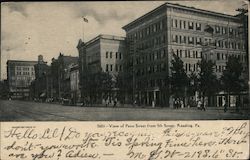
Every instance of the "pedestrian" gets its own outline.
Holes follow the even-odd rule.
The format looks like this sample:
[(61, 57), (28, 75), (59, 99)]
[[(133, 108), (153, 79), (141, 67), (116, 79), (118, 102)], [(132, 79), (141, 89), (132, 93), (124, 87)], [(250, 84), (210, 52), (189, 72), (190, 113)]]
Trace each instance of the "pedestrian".
[(197, 105), (197, 109), (201, 109), (201, 107), (202, 103), (200, 99), (199, 98)]
[(181, 108), (184, 108), (184, 104), (183, 100), (180, 100), (180, 104)]
[(204, 100), (203, 108), (202, 108), (205, 112), (206, 110), (207, 105), (208, 107), (208, 101), (207, 96)]
[(114, 101), (114, 107), (116, 107), (117, 103), (116, 98)]
[(156, 107), (155, 106), (155, 101), (153, 99), (152, 104), (152, 108)]
[(174, 102), (174, 109), (177, 109), (177, 99), (175, 97)]

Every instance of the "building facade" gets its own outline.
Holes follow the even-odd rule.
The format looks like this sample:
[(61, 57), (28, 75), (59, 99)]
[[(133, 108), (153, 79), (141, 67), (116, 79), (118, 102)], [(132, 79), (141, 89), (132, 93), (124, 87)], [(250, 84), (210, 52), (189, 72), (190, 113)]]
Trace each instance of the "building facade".
[[(83, 86), (84, 80), (86, 76), (91, 73), (92, 74), (100, 72), (104, 72), (108, 73), (114, 77), (119, 74), (118, 73), (123, 71), (123, 64), (126, 46), (125, 43), (125, 38), (123, 37), (114, 36), (110, 35), (100, 35), (85, 43), (80, 40), (77, 46), (79, 53), (79, 62), (80, 82), (80, 86)], [(84, 97), (84, 90), (85, 89), (81, 88), (82, 94)]]
[(50, 71), (50, 68), (44, 60), (42, 55), (39, 55), (38, 58), (37, 64), (34, 65), (35, 75), (35, 79), (32, 83), (31, 88), (31, 96), (33, 99), (37, 99), (44, 100), (48, 97), (49, 93), (49, 80), (50, 80), (48, 75)]
[[(210, 59), (215, 62), (215, 73), (219, 79), (224, 69), (225, 69), (227, 58), (231, 55), (237, 56), (244, 65), (244, 69), (247, 69), (246, 63), (247, 59), (245, 49), (244, 38), (239, 28), (242, 25), (239, 18), (229, 15), (183, 6), (176, 4), (166, 3), (126, 25), (122, 28), (126, 31), (128, 50), (126, 54), (126, 62), (125, 67), (128, 73), (132, 73), (131, 76), (135, 89), (134, 93), (135, 99), (146, 105), (151, 105), (153, 101), (156, 105), (163, 106), (171, 104), (170, 94), (166, 78), (170, 75), (171, 72), (170, 67), (173, 54), (175, 54), (182, 59), (187, 75), (192, 72), (196, 73), (200, 70), (197, 64), (202, 58), (206, 59)], [(218, 97), (218, 102), (222, 97)]]
[(81, 94), (79, 84), (79, 68), (78, 64), (73, 64), (70, 68), (70, 85), (71, 95), (72, 103), (75, 104), (76, 104), (76, 103), (81, 101)]
[(68, 56), (66, 56), (61, 53), (60, 53), (57, 59), (53, 58), (52, 61), (50, 69), (51, 81), (51, 92), (50, 90), (51, 95), (55, 100), (59, 100), (63, 98), (68, 99), (71, 97), (70, 88), (70, 68), (72, 64), (74, 64), (78, 63), (78, 57)]
[(8, 60), (7, 63), (7, 78), (9, 90), (10, 97), (13, 99), (29, 99), (30, 97), (30, 91), (29, 87), (31, 83), (35, 78), (35, 74), (34, 65), (37, 64), (37, 61), (26, 61), (12, 60)]

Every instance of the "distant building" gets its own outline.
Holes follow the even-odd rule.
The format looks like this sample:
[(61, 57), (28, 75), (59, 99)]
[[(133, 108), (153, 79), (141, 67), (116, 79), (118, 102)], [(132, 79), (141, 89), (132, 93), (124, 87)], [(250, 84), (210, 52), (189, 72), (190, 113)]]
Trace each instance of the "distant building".
[(58, 57), (58, 59), (52, 59), (51, 68), (52, 87), (51, 93), (54, 98), (58, 99), (65, 98), (69, 98), (71, 97), (70, 88), (70, 66), (73, 64), (77, 64), (78, 62), (78, 57), (68, 56), (66, 56), (61, 53), (60, 53)]
[[(118, 75), (118, 73), (123, 71), (124, 57), (126, 50), (125, 38), (123, 37), (108, 35), (100, 35), (85, 43), (80, 40), (77, 46), (79, 54), (79, 61), (80, 81), (80, 85), (82, 85), (85, 76), (90, 73), (96, 73), (102, 71), (108, 73), (113, 76)], [(82, 91), (82, 95), (84, 95), (83, 92), (83, 88)]]
[(28, 61), (12, 60), (8, 60), (7, 63), (7, 78), (9, 89), (10, 97), (14, 99), (27, 99), (31, 96), (30, 95), (29, 87), (31, 83), (35, 78), (35, 74), (34, 65), (37, 64), (37, 61)]
[[(124, 67), (127, 73), (132, 73), (130, 83), (134, 83), (135, 93), (134, 93), (138, 101), (145, 105), (151, 105), (153, 100), (157, 106), (169, 106), (171, 100), (166, 77), (170, 75), (170, 71), (172, 56), (174, 54), (181, 58), (184, 63), (184, 68), (189, 75), (192, 71), (196, 73), (199, 69), (197, 63), (201, 58), (210, 59), (216, 63), (215, 70), (214, 70), (218, 78), (222, 75), (222, 73), (225, 68), (228, 57), (231, 55), (238, 57), (246, 69), (247, 56), (245, 50), (245, 41), (243, 36), (240, 32), (239, 28), (242, 24), (238, 17), (195, 8), (193, 7), (188, 7), (176, 4), (165, 3), (128, 24), (123, 27), (126, 32), (126, 36), (128, 47), (128, 51), (124, 57), (126, 57), (125, 67)], [(210, 103), (216, 103), (216, 105), (221, 106), (222, 96), (219, 96), (209, 99)]]
[(32, 83), (32, 87), (33, 87), (31, 90), (32, 94), (32, 98), (37, 98), (45, 100), (49, 93), (48, 88), (49, 80), (48, 76), (50, 69), (46, 62), (43, 60), (43, 56), (39, 54), (37, 64), (34, 65), (35, 73), (35, 79)]

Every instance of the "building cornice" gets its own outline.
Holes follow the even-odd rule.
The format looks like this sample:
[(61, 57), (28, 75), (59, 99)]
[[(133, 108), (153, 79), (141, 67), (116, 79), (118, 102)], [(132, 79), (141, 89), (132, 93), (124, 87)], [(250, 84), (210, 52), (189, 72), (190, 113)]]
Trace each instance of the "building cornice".
[(240, 18), (234, 17), (236, 16), (221, 13), (212, 11), (205, 10), (192, 7), (185, 6), (177, 4), (169, 3), (165, 3), (163, 4), (151, 11), (145, 14), (131, 22), (121, 28), (125, 30), (126, 30), (131, 26), (144, 19), (156, 12), (165, 7), (168, 8), (182, 9), (183, 10), (195, 12), (204, 14), (208, 15), (215, 16), (223, 18), (228, 18), (233, 20), (237, 20)]

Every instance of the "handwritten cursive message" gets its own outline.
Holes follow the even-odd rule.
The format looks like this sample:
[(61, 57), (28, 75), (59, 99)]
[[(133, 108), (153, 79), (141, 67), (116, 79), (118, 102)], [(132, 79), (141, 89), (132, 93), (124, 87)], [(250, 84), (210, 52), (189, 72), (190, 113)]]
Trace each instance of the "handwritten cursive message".
[(27, 160), (92, 160), (98, 159), (105, 160), (137, 160), (194, 159), (249, 159), (249, 121), (176, 121), (126, 122), (119, 122), (31, 122), (5, 122), (1, 123), (1, 160), (18, 160), (22, 159)]

